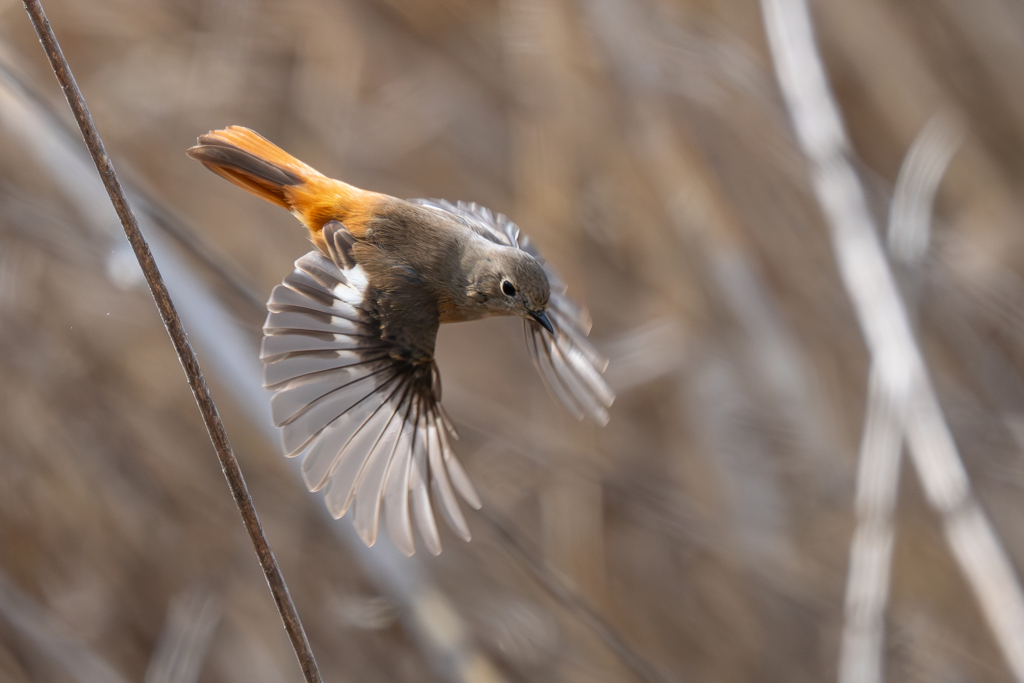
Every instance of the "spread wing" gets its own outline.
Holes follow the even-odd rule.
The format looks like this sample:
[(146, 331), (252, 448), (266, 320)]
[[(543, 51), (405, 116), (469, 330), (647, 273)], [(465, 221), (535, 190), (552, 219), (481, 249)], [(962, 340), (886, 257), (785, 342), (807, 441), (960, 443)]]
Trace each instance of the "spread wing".
[(482, 236), (498, 244), (515, 247), (524, 250), (540, 262), (548, 278), (551, 294), (547, 313), (555, 332), (553, 336), (534, 320), (524, 320), (524, 331), (528, 348), (536, 366), (550, 393), (557, 397), (578, 420), (588, 416), (603, 426), (609, 419), (607, 409), (612, 405), (614, 394), (602, 376), (608, 362), (596, 351), (587, 338), (591, 327), (591, 320), (586, 309), (575, 304), (566, 295), (567, 288), (550, 265), (546, 263), (525, 235), (521, 235), (518, 226), (502, 214), (495, 215), (489, 210), (474, 203), (416, 199), (411, 202), (445, 212)]
[(282, 428), (284, 449), (288, 457), (302, 456), (302, 474), (310, 491), (325, 489), (325, 501), (331, 514), (338, 519), (354, 506), (354, 527), (368, 547), (376, 541), (382, 502), (386, 527), (396, 546), (408, 555), (413, 553), (412, 517), (428, 550), (436, 555), (442, 550), (429, 492), (456, 534), (468, 541), (471, 535), (454, 492), (476, 509), (482, 504), (449, 442), (455, 435), (440, 406), (441, 384), (433, 359), (406, 360), (392, 344), (381, 339), (381, 324), (362, 306), (367, 284), (365, 274), (350, 255), (354, 239), (341, 224), (333, 220), (322, 229), (329, 253), (309, 252), (295, 262), (295, 270), (271, 292), (261, 351), (265, 386), (273, 390), (272, 407), (274, 423)]

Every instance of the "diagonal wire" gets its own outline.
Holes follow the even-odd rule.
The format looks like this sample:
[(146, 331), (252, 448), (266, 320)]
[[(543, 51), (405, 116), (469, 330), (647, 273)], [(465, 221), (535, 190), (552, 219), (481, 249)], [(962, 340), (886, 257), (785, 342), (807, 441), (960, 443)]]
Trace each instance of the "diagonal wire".
[[(125, 188), (149, 236), (149, 240), (185, 325), (191, 330), (191, 340), (250, 421), (276, 449), (281, 437), (271, 418), (270, 394), (263, 390), (258, 347), (236, 317), (205, 284), (174, 243), (159, 229), (164, 225), (149, 212), (162, 207), (159, 200), (128, 184)], [(384, 539), (368, 549), (349, 525), (334, 523), (324, 505), (313, 506), (330, 522), (329, 528), (356, 557), (364, 572), (380, 592), (399, 605), (405, 627), (440, 679), (452, 683), (499, 683), (504, 680), (495, 667), (476, 646), (463, 618), (450, 601), (436, 589), (415, 558), (408, 558)], [(86, 225), (105, 250), (116, 249), (123, 239), (119, 233), (107, 229), (111, 219), (109, 203), (92, 201), (100, 187), (87, 160), (59, 120), (44, 103), (30, 96), (28, 90), (0, 59), (0, 124), (8, 127), (41, 161), (86, 218)], [(289, 462), (299, 482), (301, 463), (293, 458)], [(222, 274), (221, 264), (212, 262), (215, 273)], [(179, 242), (177, 246), (187, 249), (189, 245)]]
[(266, 539), (237, 461), (199, 365), (149, 247), (140, 229), (68, 64), (38, 0), (25, 0), (24, 4), (37, 35), (73, 112), (108, 194), (145, 276), (161, 316), (189, 382), (238, 509), (256, 552), (306, 681), (312, 683), (321, 681), (320, 674), (301, 623), (273, 553)]
[(913, 463), (929, 502), (941, 516), (947, 542), (975, 596), (1015, 679), (1024, 682), (1024, 599), (1016, 573), (993, 528), (971, 492), (970, 483), (913, 334), (909, 318), (881, 245), (859, 181), (846, 155), (849, 147), (839, 111), (828, 85), (822, 61), (816, 47), (807, 5), (803, 0), (761, 0), (764, 20), (777, 76), (798, 140), (809, 162), (814, 190), (829, 226), (841, 277), (852, 301), (879, 378), (898, 411), (906, 411), (905, 433)]
[[(870, 375), (866, 418), (859, 457), (855, 502), (857, 524), (851, 543), (846, 591), (844, 627), (839, 656), (838, 683), (880, 683), (883, 678), (884, 614), (888, 600), (894, 531), (893, 516), (898, 490), (901, 448), (906, 417), (905, 407), (889, 391), (877, 369), (873, 368)], [(919, 280), (921, 262), (928, 246), (933, 200), (944, 172), (959, 147), (960, 139), (958, 126), (947, 112), (939, 112), (930, 119), (912, 144), (898, 174), (890, 215), (888, 233), (890, 252), (909, 269), (912, 280)]]

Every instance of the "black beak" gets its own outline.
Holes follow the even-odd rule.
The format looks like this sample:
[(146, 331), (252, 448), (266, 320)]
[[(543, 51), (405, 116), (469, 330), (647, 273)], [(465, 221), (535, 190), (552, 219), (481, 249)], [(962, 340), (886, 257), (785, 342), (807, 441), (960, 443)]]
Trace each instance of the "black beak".
[(555, 334), (552, 323), (544, 311), (530, 311), (529, 314), (550, 333), (553, 335)]

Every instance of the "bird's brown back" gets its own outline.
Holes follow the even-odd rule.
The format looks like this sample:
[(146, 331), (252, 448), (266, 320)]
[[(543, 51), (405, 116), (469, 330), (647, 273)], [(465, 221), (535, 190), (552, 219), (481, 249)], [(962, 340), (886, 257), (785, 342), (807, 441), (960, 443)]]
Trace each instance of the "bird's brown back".
[(323, 225), (338, 220), (356, 240), (352, 250), (354, 259), (365, 271), (368, 284), (365, 306), (380, 320), (383, 335), (414, 356), (431, 357), (438, 324), (473, 319), (464, 297), (468, 278), (467, 250), (474, 254), (484, 247), (482, 238), (463, 225), (437, 211), (386, 195), (367, 191), (324, 176), (253, 131), (238, 125), (204, 135), (188, 154), (233, 183), (292, 212), (307, 226), (312, 241), (324, 255), (328, 253), (322, 234)]
[(429, 339), (429, 353), (431, 354), (438, 324), (470, 319), (463, 313), (468, 279), (465, 260), (466, 249), (480, 239), (464, 226), (434, 211), (397, 198), (382, 196), (367, 218), (353, 251), (355, 259), (365, 270), (370, 288), (367, 298), (375, 301), (376, 312), (382, 321), (385, 336), (393, 337), (404, 347), (426, 353), (425, 340)]

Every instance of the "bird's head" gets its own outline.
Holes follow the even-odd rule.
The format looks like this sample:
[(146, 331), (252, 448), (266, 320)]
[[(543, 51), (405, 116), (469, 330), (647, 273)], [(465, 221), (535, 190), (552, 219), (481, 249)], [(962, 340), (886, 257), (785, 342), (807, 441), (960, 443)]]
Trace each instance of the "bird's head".
[(475, 306), (482, 307), (484, 315), (511, 315), (535, 320), (553, 334), (553, 327), (545, 312), (549, 302), (550, 288), (547, 276), (542, 266), (534, 257), (519, 249), (511, 247), (497, 246), (490, 249), (478, 260), (473, 269), (468, 294)]

